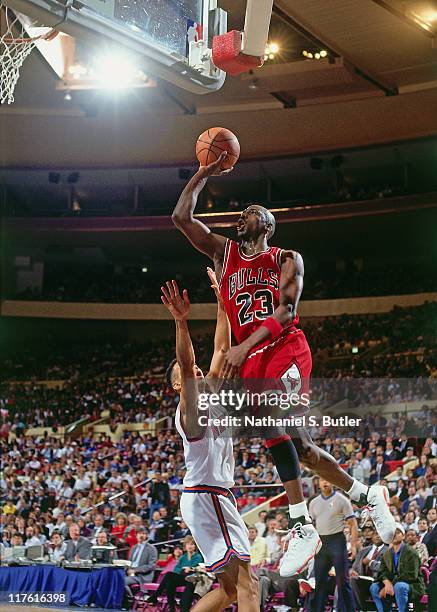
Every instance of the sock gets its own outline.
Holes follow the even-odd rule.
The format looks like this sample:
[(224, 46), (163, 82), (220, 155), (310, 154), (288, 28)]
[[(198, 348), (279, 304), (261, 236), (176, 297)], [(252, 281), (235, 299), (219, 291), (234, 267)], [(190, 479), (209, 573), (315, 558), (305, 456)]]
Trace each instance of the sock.
[[(354, 502), (365, 502), (367, 497), (368, 490), (368, 486), (354, 479), (353, 484), (349, 491), (346, 492)], [(363, 495), (365, 499), (363, 501)]]
[(308, 510), (307, 505), (305, 501), (304, 501), (297, 504), (289, 505), (289, 512), (292, 525), (298, 522), (304, 523), (312, 522)]

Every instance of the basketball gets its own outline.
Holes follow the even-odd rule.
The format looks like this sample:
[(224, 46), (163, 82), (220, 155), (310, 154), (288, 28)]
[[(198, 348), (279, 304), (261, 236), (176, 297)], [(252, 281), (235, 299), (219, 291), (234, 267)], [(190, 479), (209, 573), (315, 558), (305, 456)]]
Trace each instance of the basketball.
[(228, 155), (221, 165), (222, 170), (232, 168), (238, 160), (240, 153), (240, 145), (236, 135), (227, 128), (217, 127), (213, 127), (203, 132), (199, 137), (196, 144), (196, 156), (202, 166), (210, 164), (217, 160), (220, 155), (223, 151), (227, 151)]

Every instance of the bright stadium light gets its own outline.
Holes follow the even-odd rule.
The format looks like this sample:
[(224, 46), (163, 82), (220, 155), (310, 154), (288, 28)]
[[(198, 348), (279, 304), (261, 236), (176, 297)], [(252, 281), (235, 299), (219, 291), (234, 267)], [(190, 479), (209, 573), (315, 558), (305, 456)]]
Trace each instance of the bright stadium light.
[(138, 78), (140, 72), (129, 56), (121, 54), (106, 54), (97, 58), (95, 62), (95, 76), (102, 86), (109, 89), (121, 89), (128, 88), (134, 85)]

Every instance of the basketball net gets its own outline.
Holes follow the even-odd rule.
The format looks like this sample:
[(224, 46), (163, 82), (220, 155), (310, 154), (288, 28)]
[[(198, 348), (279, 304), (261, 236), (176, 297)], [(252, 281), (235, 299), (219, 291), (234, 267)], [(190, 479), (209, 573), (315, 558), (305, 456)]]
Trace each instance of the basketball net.
[(34, 37), (29, 36), (19, 16), (3, 4), (0, 0), (0, 104), (11, 104), (14, 100), (14, 92), (20, 73), (20, 69), (25, 60), (35, 47), (38, 40), (49, 40), (58, 34), (54, 29)]

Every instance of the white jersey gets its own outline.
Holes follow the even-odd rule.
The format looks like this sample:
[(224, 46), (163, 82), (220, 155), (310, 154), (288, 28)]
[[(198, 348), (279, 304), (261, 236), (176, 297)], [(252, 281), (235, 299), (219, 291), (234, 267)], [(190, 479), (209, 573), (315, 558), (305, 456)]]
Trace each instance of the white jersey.
[[(181, 423), (180, 405), (177, 406), (175, 417), (176, 429), (182, 437), (186, 467), (186, 474), (183, 481), (184, 487), (194, 487), (198, 485), (209, 485), (227, 488), (231, 488), (234, 484), (234, 475), (235, 463), (233, 452), (232, 432), (229, 428), (220, 430), (213, 427), (205, 427), (205, 433), (202, 438), (188, 439)], [(206, 414), (213, 418), (224, 417), (223, 409), (211, 406)]]

